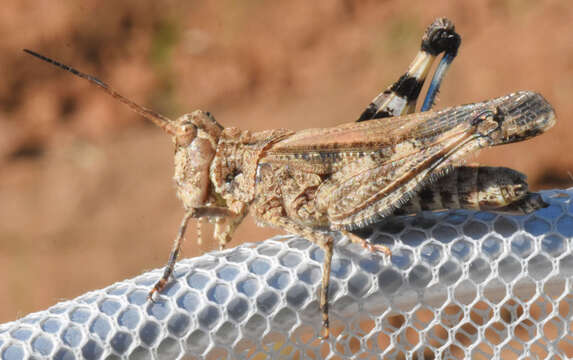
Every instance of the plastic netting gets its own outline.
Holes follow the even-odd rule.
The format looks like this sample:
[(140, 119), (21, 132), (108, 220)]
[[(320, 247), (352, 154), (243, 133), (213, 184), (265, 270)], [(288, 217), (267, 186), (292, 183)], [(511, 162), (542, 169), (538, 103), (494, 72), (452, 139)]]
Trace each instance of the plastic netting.
[(573, 272), (573, 189), (541, 192), (550, 206), (527, 216), (510, 216), (483, 212), (453, 211), (392, 218), (363, 233), (373, 242), (389, 244), (394, 254), (389, 258), (369, 252), (343, 238), (337, 240), (331, 275), (331, 338), (325, 341), (318, 340), (321, 320), (318, 305), (323, 253), (316, 245), (298, 237), (285, 236), (181, 261), (176, 266), (176, 278), (154, 304), (146, 300), (147, 293), (162, 271), (156, 270), (58, 304), (46, 310), (0, 326), (0, 359), (51, 358), (57, 359), (148, 358), (249, 358), (393, 358), (397, 359), (470, 358), (480, 359), (557, 358), (573, 358), (573, 297), (571, 279)]

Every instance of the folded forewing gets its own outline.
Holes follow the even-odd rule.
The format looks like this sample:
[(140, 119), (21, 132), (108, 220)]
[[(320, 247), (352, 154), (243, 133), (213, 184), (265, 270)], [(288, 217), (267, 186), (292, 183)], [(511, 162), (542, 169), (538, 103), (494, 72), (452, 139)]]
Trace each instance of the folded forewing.
[(352, 162), (369, 157), (374, 157), (378, 163), (396, 157), (404, 157), (419, 152), (451, 135), (451, 131), (455, 126), (459, 132), (469, 131), (471, 127), (471, 117), (479, 112), (479, 107), (483, 103), (478, 103), (451, 108), (436, 112), (417, 113), (390, 119), (380, 119), (357, 123), (350, 123), (331, 128), (302, 130), (272, 145), (265, 153), (259, 163), (269, 163), (294, 167), (300, 170), (325, 175), (339, 171)]
[(316, 195), (318, 207), (325, 210), (328, 215), (329, 221), (334, 228), (349, 228), (360, 227), (388, 214), (408, 200), (414, 191), (425, 185), (432, 177), (441, 175), (448, 166), (458, 162), (463, 155), (481, 146), (479, 139), (467, 130), (464, 126), (460, 125), (437, 139), (421, 151), (413, 150), (395, 154), (388, 159), (382, 159), (373, 154), (348, 164), (335, 173), (319, 187)]

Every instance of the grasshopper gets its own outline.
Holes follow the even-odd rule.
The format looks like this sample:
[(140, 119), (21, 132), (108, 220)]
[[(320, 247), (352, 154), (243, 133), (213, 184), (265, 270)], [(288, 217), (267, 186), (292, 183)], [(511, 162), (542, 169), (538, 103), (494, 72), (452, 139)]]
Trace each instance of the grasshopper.
[(445, 53), (435, 73), (422, 110), (430, 110), (446, 70), (457, 53), (460, 40), (449, 20), (439, 18), (425, 31), (421, 49), (406, 73), (391, 87), (376, 97), (357, 121), (334, 127), (301, 130), (278, 129), (253, 132), (232, 127), (225, 128), (208, 112), (198, 110), (173, 120), (134, 103), (97, 78), (29, 50), (24, 51), (93, 83), (171, 135), (175, 148), (175, 184), (185, 212), (163, 275), (148, 295), (150, 299), (165, 287), (172, 273), (189, 220), (207, 218), (215, 224), (214, 235), (222, 248), (230, 241), (233, 232), (250, 211), (259, 224), (277, 227), (315, 242), (325, 252), (319, 305), (322, 312), (322, 338), (329, 336), (328, 293), (334, 239), (331, 231), (341, 231), (366, 248), (390, 254), (388, 247), (373, 244), (350, 233), (392, 214), (447, 208), (494, 209), (523, 213), (544, 206), (542, 200), (529, 192), (523, 175), (511, 169), (459, 166), (463, 156), (483, 148), (525, 140), (550, 128), (555, 122), (554, 110), (541, 95), (528, 91), (521, 91), (491, 100), (434, 111), (412, 113), (422, 85), (436, 56)]

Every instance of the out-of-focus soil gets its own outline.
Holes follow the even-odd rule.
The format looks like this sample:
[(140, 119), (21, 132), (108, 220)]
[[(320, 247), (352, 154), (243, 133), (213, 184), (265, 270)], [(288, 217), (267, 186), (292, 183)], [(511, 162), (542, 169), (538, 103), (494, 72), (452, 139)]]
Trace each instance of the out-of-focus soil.
[[(197, 108), (211, 111), (223, 125), (249, 129), (326, 127), (354, 120), (375, 94), (396, 79), (404, 71), (418, 49), (422, 31), (435, 17), (446, 16), (454, 21), (464, 40), (442, 90), (437, 108), (482, 100), (525, 88), (541, 92), (555, 107), (559, 120), (554, 129), (531, 141), (485, 151), (467, 161), (511, 167), (528, 174), (532, 188), (571, 187), (573, 132), (573, 4), (568, 0), (525, 1), (519, 0), (469, 2), (438, 0), (432, 2), (292, 0), (287, 2), (237, 1), (201, 2), (179, 1), (154, 2), (128, 1), (5, 1), (0, 18), (0, 171), (0, 322), (8, 321), (66, 299), (164, 264), (183, 211), (175, 196), (172, 180), (172, 144), (168, 137), (93, 86), (22, 53), (21, 48), (30, 48), (100, 77), (123, 94), (172, 118)], [(280, 231), (256, 227), (250, 218), (238, 230), (230, 247), (243, 240), (260, 241)], [(190, 231), (183, 256), (195, 256), (216, 247), (210, 240), (198, 248)], [(210, 228), (203, 228), (207, 241)]]

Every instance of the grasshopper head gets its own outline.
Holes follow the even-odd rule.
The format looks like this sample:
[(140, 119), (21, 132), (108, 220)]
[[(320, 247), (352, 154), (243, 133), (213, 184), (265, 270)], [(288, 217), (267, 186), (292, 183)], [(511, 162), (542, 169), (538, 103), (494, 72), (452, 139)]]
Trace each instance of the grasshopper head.
[(175, 154), (175, 170), (174, 179), (176, 183), (178, 196), (183, 202), (185, 208), (187, 209), (207, 204), (210, 200), (210, 191), (211, 187), (209, 173), (211, 163), (215, 155), (219, 137), (224, 128), (207, 112), (198, 110), (189, 114), (185, 114), (171, 123), (173, 130), (172, 134), (174, 143), (176, 147)]
[(106, 83), (91, 75), (82, 72), (31, 50), (23, 49), (29, 54), (37, 58), (69, 72), (94, 84), (111, 96), (126, 105), (134, 111), (149, 120), (172, 136), (176, 146), (175, 157), (175, 179), (177, 186), (177, 193), (183, 202), (186, 209), (206, 204), (207, 202), (212, 201), (210, 192), (211, 186), (209, 178), (209, 170), (210, 164), (215, 154), (218, 141), (223, 128), (208, 112), (198, 111), (184, 115), (174, 121), (154, 111), (141, 106), (120, 94)]
[(177, 147), (185, 147), (192, 143), (197, 137), (207, 139), (216, 145), (223, 128), (214, 118), (209, 112), (205, 112), (200, 110), (197, 110), (191, 113), (183, 115), (171, 123), (173, 129), (172, 133), (174, 142)]
[(525, 140), (543, 133), (554, 125), (556, 121), (555, 113), (552, 107), (540, 94), (529, 91), (520, 91), (491, 101), (493, 107), (483, 112), (477, 117), (474, 120), (478, 128), (478, 133), (483, 137), (487, 138), (490, 146), (496, 145), (506, 144)]

